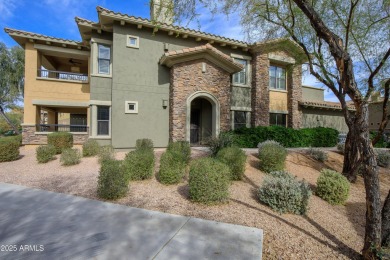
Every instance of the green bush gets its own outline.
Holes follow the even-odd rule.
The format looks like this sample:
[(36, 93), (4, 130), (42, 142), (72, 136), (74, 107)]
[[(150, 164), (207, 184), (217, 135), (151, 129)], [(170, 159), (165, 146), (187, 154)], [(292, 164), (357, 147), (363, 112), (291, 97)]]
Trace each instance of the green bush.
[(350, 183), (344, 176), (337, 172), (332, 170), (326, 169), (321, 170), (321, 174), (317, 180), (316, 194), (323, 199), (333, 205), (344, 204), (348, 197), (350, 187)]
[(191, 162), (190, 166), (189, 179), (189, 196), (192, 201), (204, 203), (212, 203), (223, 202), (227, 200), (229, 195), (230, 173), (228, 166), (212, 158), (201, 158)]
[(160, 169), (157, 177), (160, 182), (164, 184), (175, 184), (180, 182), (183, 178), (185, 174), (186, 166), (186, 162), (175, 153), (174, 153), (169, 150), (166, 151), (166, 152), (162, 154), (160, 161)]
[(226, 147), (230, 147), (233, 145), (234, 141), (233, 135), (231, 133), (227, 132), (228, 133), (222, 133), (217, 137), (213, 137), (209, 139), (208, 144), (212, 154), (212, 156), (216, 156), (217, 153), (222, 149)]
[(123, 162), (123, 169), (129, 180), (142, 180), (149, 179), (153, 176), (154, 172), (154, 163), (155, 159), (153, 151), (146, 149), (141, 148), (141, 149), (129, 152), (126, 156)]
[(104, 145), (106, 146), (101, 146), (99, 149), (98, 156), (99, 160), (98, 158), (99, 163), (101, 163), (106, 160), (114, 160), (115, 158), (115, 152), (113, 146), (109, 145)]
[(73, 136), (71, 133), (67, 132), (55, 132), (47, 135), (47, 141), (49, 145), (53, 145), (56, 149), (56, 153), (59, 154), (63, 151), (62, 150), (69, 148), (72, 148), (73, 144)]
[(228, 147), (220, 150), (217, 155), (216, 158), (220, 161), (224, 163), (230, 168), (231, 176), (231, 180), (242, 180), (245, 171), (246, 159), (246, 155), (244, 151), (237, 147)]
[(14, 140), (16, 139), (4, 138), (0, 138), (0, 162), (1, 162), (13, 161), (19, 159), (20, 154), (19, 151), (19, 143)]
[(340, 153), (344, 154), (345, 150), (345, 144), (343, 143), (338, 143), (337, 145), (337, 149)]
[(324, 151), (317, 148), (310, 148), (307, 150), (307, 154), (312, 158), (315, 160), (322, 162), (325, 162), (328, 158), (328, 154)]
[(390, 152), (386, 150), (379, 149), (375, 149), (375, 151), (377, 162), (378, 165), (385, 168), (389, 168), (390, 166)]
[(97, 193), (100, 198), (107, 199), (117, 199), (125, 196), (128, 191), (129, 187), (129, 180), (121, 169), (121, 161), (111, 160), (108, 159), (103, 161), (101, 165), (99, 174), (98, 178), (98, 182)]
[(56, 154), (56, 148), (52, 145), (42, 145), (36, 148), (36, 158), (39, 164), (40, 163), (46, 163), (54, 159), (54, 155)]
[(86, 157), (95, 156), (99, 154), (100, 147), (98, 142), (97, 141), (92, 139), (88, 139), (87, 141), (83, 143), (82, 149), (83, 157)]
[(61, 162), (63, 166), (68, 166), (75, 165), (80, 163), (81, 156), (79, 150), (77, 149), (68, 148), (63, 150), (62, 151), (60, 161)]
[(148, 149), (153, 151), (154, 147), (153, 142), (151, 139), (137, 139), (136, 142), (136, 150), (143, 149)]
[(279, 171), (284, 169), (285, 164), (285, 160), (287, 156), (287, 150), (281, 145), (277, 142), (272, 140), (268, 140), (258, 145), (259, 151), (258, 157), (260, 161), (259, 165), (261, 170), (265, 172)]
[[(384, 135), (381, 136), (381, 137), (374, 146), (376, 148), (385, 148), (389, 147), (389, 143), (386, 142), (384, 138)], [(378, 132), (370, 132), (370, 139), (372, 140), (376, 137), (377, 133)]]
[(175, 142), (170, 142), (168, 146), (167, 151), (168, 151), (175, 154), (180, 157), (183, 162), (188, 163), (190, 160), (191, 154), (191, 150), (189, 142), (185, 141), (179, 141)]
[(274, 175), (280, 175), (280, 177), (266, 176), (261, 187), (259, 188), (258, 195), (259, 200), (269, 206), (275, 211), (282, 213), (304, 214), (307, 212), (309, 199), (311, 195), (311, 191), (309, 186), (307, 182), (303, 181), (298, 181), (291, 175), (285, 172), (277, 172), (279, 173)]
[(13, 141), (19, 144), (20, 147), (22, 144), (22, 136), (21, 134), (19, 135), (4, 137), (4, 138), (9, 140), (7, 141)]
[(281, 171), (273, 171), (268, 173), (269, 175), (273, 177), (284, 178), (294, 178), (292, 179), (296, 178), (288, 172), (283, 170)]

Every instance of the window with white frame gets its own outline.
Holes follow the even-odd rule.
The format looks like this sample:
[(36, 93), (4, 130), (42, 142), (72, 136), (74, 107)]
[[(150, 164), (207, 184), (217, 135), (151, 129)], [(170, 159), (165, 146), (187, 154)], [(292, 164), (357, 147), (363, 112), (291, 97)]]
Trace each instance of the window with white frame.
[(108, 136), (109, 134), (110, 114), (110, 107), (108, 106), (97, 106), (97, 135), (100, 136)]
[(233, 124), (234, 129), (237, 129), (242, 128), (247, 126), (247, 118), (249, 114), (248, 112), (244, 111), (234, 111), (234, 126)]
[(139, 37), (130, 35), (127, 35), (127, 41), (126, 46), (128, 47), (135, 48), (139, 48)]
[(138, 102), (136, 101), (125, 101), (125, 113), (130, 113), (131, 115), (131, 113), (135, 114), (138, 113)]
[(281, 67), (275, 66), (270, 66), (269, 71), (269, 81), (270, 79), (269, 85), (270, 89), (285, 90), (286, 90), (286, 69)]
[(104, 74), (108, 75), (110, 74), (111, 54), (111, 47), (108, 45), (102, 44), (98, 44), (98, 55), (97, 60), (98, 74)]
[(247, 77), (248, 65), (248, 61), (244, 59), (234, 58), (234, 61), (243, 65), (244, 67), (245, 68), (241, 71), (234, 74), (233, 75), (233, 84), (247, 85)]
[(273, 126), (278, 126), (287, 127), (287, 114), (277, 113), (270, 113), (270, 125)]

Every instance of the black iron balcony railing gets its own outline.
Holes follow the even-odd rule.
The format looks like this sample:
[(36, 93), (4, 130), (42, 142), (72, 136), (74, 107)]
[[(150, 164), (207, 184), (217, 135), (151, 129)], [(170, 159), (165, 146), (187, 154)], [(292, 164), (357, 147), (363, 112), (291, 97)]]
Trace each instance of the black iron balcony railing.
[(43, 78), (53, 79), (68, 80), (79, 81), (84, 82), (88, 82), (88, 75), (84, 74), (67, 72), (60, 71), (44, 70), (38, 69), (38, 77)]
[(90, 128), (86, 125), (72, 125), (54, 124), (38, 124), (37, 127), (37, 131), (40, 132), (80, 132), (80, 133), (84, 132), (88, 132), (88, 128)]

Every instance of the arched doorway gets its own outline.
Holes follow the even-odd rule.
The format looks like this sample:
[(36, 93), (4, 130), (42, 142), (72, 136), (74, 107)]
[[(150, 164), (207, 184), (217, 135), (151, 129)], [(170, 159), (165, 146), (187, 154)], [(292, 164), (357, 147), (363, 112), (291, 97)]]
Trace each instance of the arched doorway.
[(209, 139), (218, 135), (219, 133), (219, 123), (220, 119), (219, 110), (219, 104), (216, 98), (212, 95), (206, 92), (196, 92), (188, 98), (187, 103), (187, 128), (187, 132), (186, 139), (193, 145), (201, 145), (206, 144)]

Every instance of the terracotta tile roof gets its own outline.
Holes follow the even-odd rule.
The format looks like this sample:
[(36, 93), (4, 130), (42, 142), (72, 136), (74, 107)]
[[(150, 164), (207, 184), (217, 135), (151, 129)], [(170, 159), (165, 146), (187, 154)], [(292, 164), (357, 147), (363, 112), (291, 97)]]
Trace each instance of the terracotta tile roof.
[[(306, 101), (301, 101), (298, 103), (302, 106), (309, 107), (313, 107), (329, 109), (341, 110), (342, 108), (340, 103), (339, 102), (321, 101), (310, 101), (304, 100)], [(355, 110), (355, 108), (353, 105), (353, 104), (347, 102), (347, 103), (349, 110)]]
[(86, 23), (92, 25), (99, 24), (93, 21), (89, 20), (79, 17), (75, 17), (76, 24), (77, 23)]
[(28, 37), (39, 40), (53, 41), (68, 44), (81, 45), (81, 42), (77, 42), (77, 41), (60, 38), (48, 36), (36, 33), (29, 32), (25, 31), (8, 28), (4, 28), (4, 30), (7, 34), (15, 36)]

